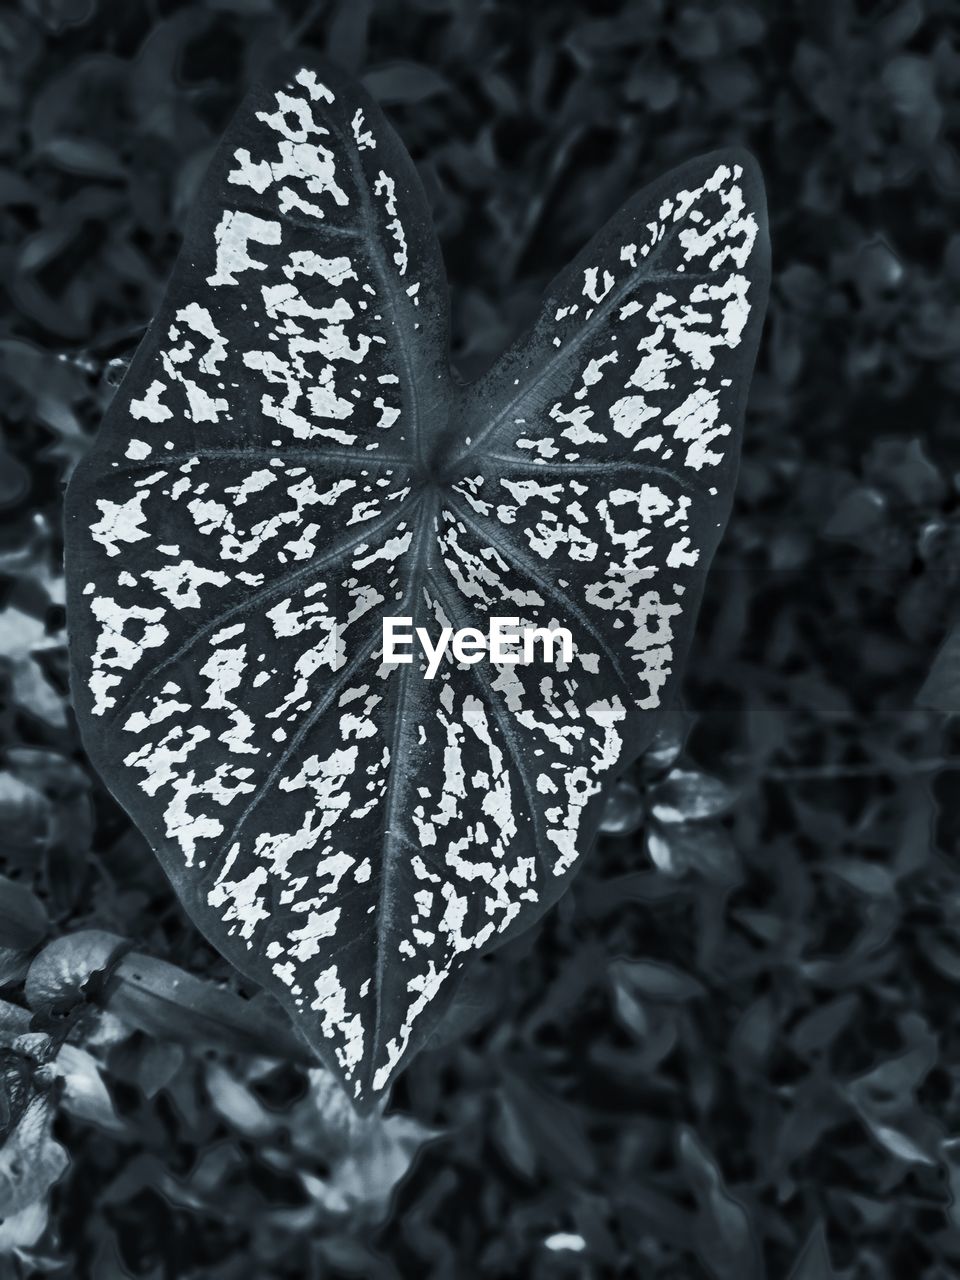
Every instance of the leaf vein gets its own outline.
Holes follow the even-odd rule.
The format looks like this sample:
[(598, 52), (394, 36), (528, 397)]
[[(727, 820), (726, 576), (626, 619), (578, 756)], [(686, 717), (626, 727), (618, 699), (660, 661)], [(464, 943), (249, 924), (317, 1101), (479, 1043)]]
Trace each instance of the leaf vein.
[(355, 549), (371, 535), (385, 532), (419, 504), (421, 497), (411, 495), (401, 501), (398, 507), (377, 520), (364, 523), (356, 532), (321, 556), (310, 560), (307, 564), (282, 578), (259, 589), (252, 595), (220, 612), (192, 633), (177, 649), (160, 660), (144, 675), (126, 698), (113, 713), (115, 718), (131, 702), (135, 702), (149, 683), (161, 672), (181, 659), (205, 636), (218, 629), (231, 619), (245, 614), (262, 602), (275, 596), (300, 582), (308, 581), (315, 573)]
[(631, 703), (635, 697), (630, 679), (623, 667), (619, 656), (602, 633), (571, 596), (567, 598), (547, 579), (539, 571), (515, 542), (504, 540), (499, 530), (491, 533), (468, 513), (463, 504), (451, 497), (448, 504), (457, 511), (460, 517), (482, 541), (492, 545), (507, 562), (520, 568), (544, 595), (548, 596), (559, 609), (568, 611), (593, 638), (613, 667)]
[[(541, 816), (532, 791), (531, 781), (526, 772), (523, 759), (518, 752), (514, 734), (505, 720), (499, 698), (482, 663), (472, 663), (469, 669), (470, 673), (483, 689), (489, 706), (518, 775), (534, 831), (535, 843), (535, 855), (544, 875), (548, 869), (545, 863), (545, 834), (542, 828)], [(462, 620), (463, 615), (450, 598), (435, 574), (431, 574), (429, 580), (451, 622), (458, 627), (465, 625)]]

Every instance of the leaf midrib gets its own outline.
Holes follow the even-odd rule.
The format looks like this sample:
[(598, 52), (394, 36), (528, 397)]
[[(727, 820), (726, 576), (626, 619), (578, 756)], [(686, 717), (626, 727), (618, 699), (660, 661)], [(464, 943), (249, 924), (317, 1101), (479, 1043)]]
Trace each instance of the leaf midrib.
[[(387, 800), (382, 825), (383, 834), (379, 889), (375, 916), (376, 962), (374, 979), (375, 1011), (370, 1052), (366, 1055), (371, 1089), (383, 1032), (384, 1006), (383, 993), (386, 957), (384, 920), (389, 915), (394, 899), (393, 879), (398, 865), (398, 843), (393, 834), (399, 799), (411, 772), (406, 768), (401, 774), (397, 768), (404, 732), (408, 728), (406, 710), (412, 674), (418, 665), (413, 661), (402, 665), (395, 677), (398, 681), (392, 710), (393, 724), (387, 766), (389, 770)], [(404, 608), (411, 608), (412, 624), (415, 628), (423, 606), (421, 586), (430, 569), (432, 554), (424, 556), (424, 546), (432, 534), (436, 539), (437, 492), (423, 490), (411, 547), (410, 573), (404, 591)]]

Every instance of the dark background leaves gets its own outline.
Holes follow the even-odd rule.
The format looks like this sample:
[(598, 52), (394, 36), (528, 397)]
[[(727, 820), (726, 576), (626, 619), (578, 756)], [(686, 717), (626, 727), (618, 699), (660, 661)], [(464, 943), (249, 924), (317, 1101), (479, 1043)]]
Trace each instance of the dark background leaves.
[[(302, 1276), (775, 1278), (936, 1280), (960, 1272), (960, 1069), (953, 1011), (960, 982), (957, 744), (950, 716), (960, 708), (956, 393), (960, 390), (959, 55), (955, 8), (945, 0), (866, 4), (525, 3), (218, 0), (203, 3), (24, 0), (0, 12), (0, 267), (7, 296), (0, 336), (3, 435), (0, 456), (0, 870), (0, 1273), (208, 1280)], [(633, 190), (672, 164), (725, 143), (746, 143), (761, 159), (768, 185), (775, 272), (768, 325), (752, 392), (738, 502), (711, 579), (685, 689), (688, 714), (618, 789), (600, 849), (543, 929), (484, 962), (445, 1025), (399, 1084), (387, 1120), (358, 1121), (311, 1067), (276, 1060), (268, 1008), (237, 1019), (237, 980), (187, 924), (146, 847), (84, 763), (66, 699), (59, 519), (62, 489), (159, 297), (202, 166), (247, 81), (280, 43), (322, 49), (361, 76), (387, 107), (423, 173), (451, 276), (457, 363), (472, 377), (533, 314), (543, 285)], [(268, 1044), (243, 1041), (260, 1019)]]

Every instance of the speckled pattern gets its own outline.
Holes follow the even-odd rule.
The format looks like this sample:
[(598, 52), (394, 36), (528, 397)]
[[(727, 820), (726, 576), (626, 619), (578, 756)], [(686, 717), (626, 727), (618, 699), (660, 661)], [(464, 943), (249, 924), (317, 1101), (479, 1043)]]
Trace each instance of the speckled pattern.
[[(762, 189), (753, 162), (744, 153), (717, 153), (680, 168), (632, 200), (551, 287), (537, 325), (478, 382), (463, 388), (448, 372), (446, 285), (425, 202), (410, 161), (374, 105), (330, 68), (285, 62), (245, 103), (212, 164), (166, 299), (68, 496), (67, 537), (75, 705), (92, 759), (154, 845), (190, 913), (228, 957), (278, 996), (358, 1100), (383, 1091), (467, 956), (526, 926), (557, 897), (594, 834), (604, 784), (643, 747), (684, 652), (705, 572), (729, 509), (744, 398), (766, 297), (767, 255)], [(406, 615), (425, 628), (479, 626), (506, 613), (528, 626), (567, 626), (575, 641), (570, 665), (457, 665), (448, 654), (435, 680), (425, 681), (422, 664), (386, 667), (380, 659), (382, 617)]]

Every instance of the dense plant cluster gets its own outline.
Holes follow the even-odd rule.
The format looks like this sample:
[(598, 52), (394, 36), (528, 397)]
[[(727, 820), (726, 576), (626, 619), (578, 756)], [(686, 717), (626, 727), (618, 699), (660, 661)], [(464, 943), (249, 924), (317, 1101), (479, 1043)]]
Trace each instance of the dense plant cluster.
[[(550, 4), (245, 0), (127, 5), (101, 0), (23, 0), (0, 13), (0, 241), (4, 283), (0, 559), (0, 1274), (227, 1280), (332, 1276), (662, 1277), (937, 1280), (960, 1270), (960, 1076), (953, 1004), (960, 979), (957, 748), (949, 716), (960, 711), (956, 394), (960, 387), (960, 159), (950, 143), (960, 109), (960, 51), (945, 0), (874, 4)], [(245, 989), (187, 922), (148, 849), (83, 759), (66, 694), (60, 520), (62, 492), (160, 295), (190, 198), (221, 129), (261, 59), (300, 42), (356, 71), (387, 108), (420, 167), (447, 257), (460, 369), (473, 377), (533, 314), (542, 286), (633, 190), (677, 162), (725, 143), (746, 143), (766, 173), (775, 261), (770, 313), (751, 399), (737, 505), (712, 573), (685, 684), (685, 705), (611, 797), (602, 842), (569, 893), (538, 930), (482, 962), (432, 1043), (402, 1077), (385, 1112), (358, 1118), (263, 997)]]

